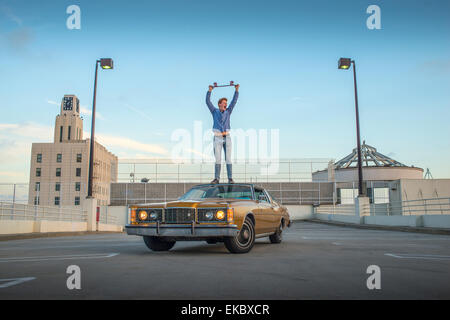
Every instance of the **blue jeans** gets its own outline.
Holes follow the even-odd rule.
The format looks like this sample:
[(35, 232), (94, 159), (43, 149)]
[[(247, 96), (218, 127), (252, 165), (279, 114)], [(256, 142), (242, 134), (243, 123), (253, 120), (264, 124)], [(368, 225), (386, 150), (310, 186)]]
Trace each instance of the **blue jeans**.
[(232, 173), (231, 154), (232, 146), (230, 134), (225, 136), (214, 136), (213, 147), (214, 145), (215, 167), (215, 179), (220, 179), (220, 173), (221, 169), (222, 147), (225, 154), (225, 160), (227, 168), (227, 173), (228, 179), (232, 179)]

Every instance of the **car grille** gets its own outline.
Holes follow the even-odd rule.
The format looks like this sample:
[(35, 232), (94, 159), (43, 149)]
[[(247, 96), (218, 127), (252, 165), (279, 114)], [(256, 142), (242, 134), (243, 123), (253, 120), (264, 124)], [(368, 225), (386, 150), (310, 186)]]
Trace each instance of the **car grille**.
[(195, 209), (193, 208), (166, 208), (165, 211), (165, 223), (192, 223), (192, 221), (195, 221)]

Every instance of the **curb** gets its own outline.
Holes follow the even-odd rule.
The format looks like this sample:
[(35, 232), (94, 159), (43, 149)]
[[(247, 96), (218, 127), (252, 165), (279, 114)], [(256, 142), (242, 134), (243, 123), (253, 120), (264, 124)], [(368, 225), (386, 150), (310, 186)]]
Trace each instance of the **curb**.
[(21, 240), (25, 239), (46, 238), (60, 237), (73, 236), (94, 235), (105, 234), (112, 234), (123, 233), (125, 232), (105, 231), (82, 231), (80, 232), (60, 232), (38, 233), (32, 233), (18, 234), (4, 235), (0, 235), (0, 241)]
[(305, 221), (316, 223), (326, 224), (338, 226), (355, 228), (377, 230), (395, 231), (408, 232), (412, 232), (428, 234), (450, 235), (450, 230), (448, 229), (431, 228), (417, 227), (395, 226), (372, 225), (362, 224), (354, 224), (341, 222), (318, 220), (320, 219), (306, 219)]

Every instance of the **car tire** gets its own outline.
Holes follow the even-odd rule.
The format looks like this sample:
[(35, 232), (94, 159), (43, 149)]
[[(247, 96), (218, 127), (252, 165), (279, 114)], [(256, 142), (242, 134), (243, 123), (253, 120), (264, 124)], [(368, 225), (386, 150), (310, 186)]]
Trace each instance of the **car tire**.
[(282, 241), (282, 225), (281, 223), (277, 230), (273, 235), (269, 236), (270, 242), (274, 244), (281, 243)]
[(152, 250), (153, 251), (167, 251), (169, 250), (175, 245), (176, 241), (165, 241), (160, 239), (160, 238), (152, 236), (143, 236), (144, 242), (148, 248)]
[(248, 218), (246, 218), (238, 235), (234, 237), (228, 237), (224, 239), (224, 243), (229, 252), (234, 253), (245, 253), (249, 252), (252, 248), (254, 244), (255, 240), (255, 229), (254, 224), (252, 220)]

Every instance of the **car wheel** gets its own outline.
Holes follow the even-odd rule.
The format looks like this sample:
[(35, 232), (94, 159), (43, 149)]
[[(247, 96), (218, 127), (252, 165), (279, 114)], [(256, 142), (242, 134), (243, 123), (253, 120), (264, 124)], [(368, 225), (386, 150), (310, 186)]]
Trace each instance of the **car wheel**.
[(252, 220), (248, 218), (246, 218), (238, 235), (234, 237), (228, 237), (224, 239), (224, 243), (229, 252), (234, 253), (245, 253), (249, 252), (252, 248), (254, 244), (255, 238), (255, 231), (254, 224)]
[(282, 241), (282, 225), (281, 223), (277, 230), (273, 235), (269, 236), (271, 243), (281, 243)]
[(150, 236), (143, 236), (144, 241), (147, 247), (153, 251), (167, 251), (169, 250), (175, 245), (176, 241), (166, 241), (159, 239), (161, 238)]

